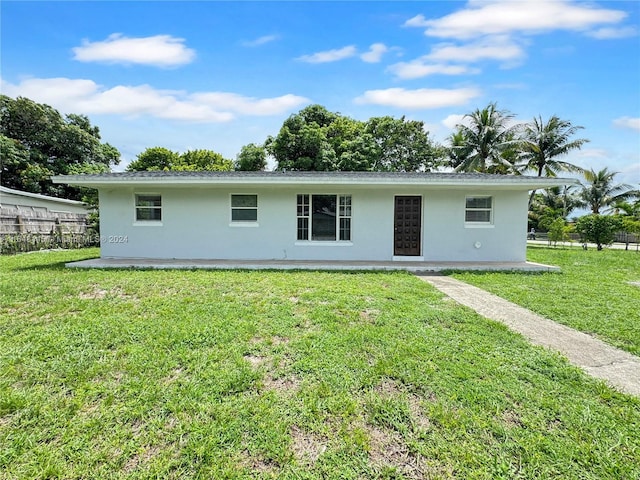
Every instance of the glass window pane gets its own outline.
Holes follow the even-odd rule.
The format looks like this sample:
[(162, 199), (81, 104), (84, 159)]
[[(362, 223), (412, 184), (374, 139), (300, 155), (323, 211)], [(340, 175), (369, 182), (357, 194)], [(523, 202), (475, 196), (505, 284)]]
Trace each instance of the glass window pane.
[(136, 220), (144, 221), (146, 220), (161, 221), (161, 208), (136, 208)]
[(257, 195), (232, 195), (231, 202), (232, 200), (232, 207), (257, 207)]
[(491, 208), (491, 203), (492, 197), (467, 197), (466, 202), (466, 208)]
[(491, 220), (491, 212), (488, 210), (466, 210), (465, 221), (470, 222), (482, 222), (489, 223)]
[(248, 208), (250, 209), (232, 209), (232, 221), (257, 221), (257, 209)]
[(161, 195), (136, 195), (136, 206), (149, 207), (161, 207)]
[(351, 239), (351, 219), (349, 218), (341, 218), (340, 221), (340, 240), (346, 241), (350, 241)]
[(337, 200), (336, 195), (312, 195), (312, 240), (327, 241), (336, 241), (336, 206)]
[(297, 240), (308, 240), (308, 231), (309, 219), (307, 218), (298, 218), (297, 233)]

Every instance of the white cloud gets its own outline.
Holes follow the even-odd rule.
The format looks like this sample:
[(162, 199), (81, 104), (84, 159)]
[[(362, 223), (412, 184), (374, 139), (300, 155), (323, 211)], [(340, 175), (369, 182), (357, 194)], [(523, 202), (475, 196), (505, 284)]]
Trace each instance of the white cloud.
[(625, 38), (635, 36), (638, 34), (636, 28), (632, 27), (622, 27), (618, 28), (608, 27), (604, 27), (590, 32), (587, 35), (597, 39), (614, 39)]
[(48, 104), (64, 112), (81, 112), (85, 114), (107, 114), (131, 116), (147, 116), (178, 121), (208, 123), (226, 122), (234, 119), (238, 115), (259, 116), (281, 114), (310, 101), (306, 98), (290, 94), (278, 97), (261, 99), (223, 92), (200, 92), (191, 94), (183, 91), (165, 90), (156, 89), (149, 85), (128, 86), (120, 85), (107, 89), (91, 80), (81, 79), (55, 78), (41, 79), (34, 78), (24, 80), (16, 85), (2, 81), (2, 92), (10, 97), (24, 96), (38, 102)]
[(533, 34), (555, 30), (587, 31), (601, 25), (618, 23), (628, 16), (623, 11), (598, 7), (588, 3), (577, 3), (566, 0), (522, 0), (518, 1), (504, 0), (490, 0), (486, 1), (471, 1), (461, 10), (437, 19), (427, 19), (421, 14), (406, 21), (405, 26), (426, 28), (425, 35), (443, 38), (467, 39), (487, 35), (518, 33)]
[(391, 89), (373, 90), (366, 91), (362, 96), (355, 98), (354, 102), (358, 104), (371, 104), (388, 106), (406, 109), (432, 109), (465, 104), (471, 99), (480, 95), (480, 91), (475, 88), (443, 89), (424, 89), (408, 90), (401, 88), (389, 88)]
[(465, 115), (463, 114), (451, 114), (446, 117), (441, 123), (446, 127), (450, 129), (455, 129), (457, 125), (462, 124), (464, 119), (465, 119)]
[(375, 43), (370, 46), (369, 51), (364, 53), (359, 56), (364, 62), (371, 63), (377, 63), (381, 61), (382, 57), (389, 49), (387, 46), (381, 43)]
[(590, 148), (584, 148), (586, 149), (581, 149), (577, 151), (572, 152), (573, 157), (581, 159), (586, 158), (607, 159), (611, 157), (611, 152), (604, 149)]
[(436, 74), (447, 75), (452, 75), (475, 74), (480, 70), (462, 65), (451, 65), (435, 63), (425, 63), (423, 59), (427, 57), (423, 57), (419, 59), (409, 62), (402, 62), (389, 66), (388, 70), (400, 79), (413, 79)]
[(640, 131), (640, 118), (636, 117), (636, 118), (629, 117), (621, 117), (614, 120), (613, 121), (614, 126), (621, 128), (630, 129)]
[(400, 79), (413, 79), (435, 74), (452, 75), (478, 74), (481, 70), (460, 64), (478, 62), (484, 60), (494, 60), (503, 62), (503, 66), (513, 66), (521, 61), (525, 55), (524, 50), (518, 45), (504, 36), (494, 36), (464, 45), (456, 45), (449, 43), (438, 44), (433, 47), (430, 53), (409, 62), (401, 62), (390, 66), (388, 70)]
[(195, 57), (195, 51), (184, 45), (185, 40), (167, 35), (158, 35), (149, 37), (133, 38), (125, 37), (120, 34), (112, 34), (106, 40), (97, 42), (83, 41), (82, 46), (73, 48), (74, 59), (83, 62), (96, 62), (151, 65), (161, 67), (173, 67), (190, 63)]
[(325, 63), (338, 61), (355, 56), (357, 54), (357, 50), (355, 46), (351, 45), (339, 49), (335, 49), (298, 57), (297, 60), (309, 63)]
[(283, 113), (309, 102), (309, 99), (291, 94), (284, 95), (279, 97), (261, 99), (250, 97), (246, 97), (238, 94), (223, 92), (209, 92), (205, 93), (197, 93), (191, 96), (191, 99), (196, 102), (205, 104), (217, 109), (228, 110), (244, 115), (263, 116), (274, 115)]
[(259, 46), (278, 40), (280, 37), (277, 35), (266, 35), (257, 38), (253, 40), (247, 41), (242, 42), (242, 45), (248, 47), (255, 47)]
[(520, 46), (503, 36), (489, 37), (477, 42), (464, 45), (442, 44), (434, 46), (432, 50), (425, 58), (435, 61), (448, 62), (456, 62), (471, 63), (483, 60), (494, 60), (506, 62), (511, 62), (520, 60), (525, 56), (525, 52)]

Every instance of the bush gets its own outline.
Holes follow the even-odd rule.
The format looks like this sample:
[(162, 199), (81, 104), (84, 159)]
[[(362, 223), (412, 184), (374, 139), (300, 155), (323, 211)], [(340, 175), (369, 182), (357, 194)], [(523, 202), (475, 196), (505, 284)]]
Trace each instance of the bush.
[(618, 218), (611, 216), (596, 214), (591, 214), (579, 218), (576, 223), (575, 229), (580, 234), (581, 242), (591, 242), (596, 243), (598, 250), (602, 250), (602, 245), (610, 245), (615, 239), (616, 232), (621, 229), (621, 223)]
[(0, 236), (0, 254), (13, 254), (48, 249), (62, 248), (67, 249), (73, 249), (94, 246), (99, 246), (100, 240), (98, 236), (94, 234), (49, 234), (21, 233)]

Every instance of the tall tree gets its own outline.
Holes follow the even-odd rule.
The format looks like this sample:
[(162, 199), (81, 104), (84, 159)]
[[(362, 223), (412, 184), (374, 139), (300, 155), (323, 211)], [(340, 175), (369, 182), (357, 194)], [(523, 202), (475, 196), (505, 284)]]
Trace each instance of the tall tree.
[(618, 202), (634, 197), (638, 195), (638, 191), (634, 191), (630, 185), (624, 184), (618, 184), (613, 181), (618, 172), (609, 171), (607, 167), (597, 172), (592, 169), (583, 172), (585, 181), (580, 183), (582, 184), (580, 195), (584, 206), (589, 208), (593, 214), (600, 214), (602, 209), (609, 207)]
[(438, 165), (437, 151), (426, 130), (423, 121), (406, 120), (404, 116), (399, 119), (386, 116), (384, 117), (373, 117), (366, 122), (365, 132), (371, 134), (376, 147), (376, 155), (372, 160), (372, 170), (379, 171), (418, 171), (423, 170), (430, 171)]
[(535, 171), (537, 176), (556, 177), (558, 173), (562, 171), (582, 173), (584, 170), (579, 166), (557, 159), (573, 150), (579, 150), (589, 139), (570, 139), (583, 127), (574, 125), (569, 121), (561, 119), (554, 115), (546, 123), (540, 116), (533, 119), (533, 121), (525, 125), (522, 134), (520, 147), (521, 151), (521, 158), (525, 163), (526, 170)]
[(150, 147), (136, 156), (136, 159), (129, 164), (126, 169), (128, 171), (143, 171), (166, 170), (172, 169), (174, 165), (178, 164), (180, 155), (178, 153), (163, 147)]
[(191, 150), (181, 154), (162, 147), (151, 147), (137, 155), (136, 159), (127, 166), (127, 171), (156, 171), (160, 170), (169, 171), (228, 171), (233, 169), (233, 162), (225, 158), (220, 154), (211, 150), (201, 149)]
[(265, 144), (267, 151), (277, 160), (279, 170), (306, 170), (325, 171), (332, 170), (355, 171), (406, 171), (431, 170), (438, 165), (440, 150), (430, 139), (423, 122), (389, 117), (374, 117), (365, 122), (359, 121), (336, 113), (328, 112), (323, 106), (312, 105), (291, 116), (285, 121), (277, 136), (268, 138)]
[(508, 154), (505, 158), (505, 152), (513, 147), (516, 142), (515, 137), (519, 126), (509, 124), (515, 116), (506, 110), (498, 110), (496, 103), (491, 103), (483, 109), (477, 109), (470, 114), (465, 115), (463, 124), (458, 125), (458, 133), (464, 137), (464, 144), (458, 147), (451, 147), (463, 149), (467, 152), (466, 156), (456, 168), (457, 171), (476, 171), (485, 173), (490, 171), (492, 167), (496, 168), (501, 166), (509, 168)]
[[(558, 173), (562, 171), (583, 173), (584, 169), (576, 165), (557, 159), (573, 150), (579, 149), (590, 140), (584, 139), (570, 139), (583, 127), (572, 125), (570, 121), (563, 120), (554, 115), (545, 123), (541, 116), (534, 118), (532, 122), (525, 125), (522, 134), (520, 148), (520, 156), (524, 163), (524, 170), (534, 171), (538, 177), (556, 177)], [(533, 190), (529, 199), (530, 207), (536, 190)]]
[(233, 170), (233, 163), (231, 160), (224, 158), (221, 154), (211, 150), (201, 149), (194, 150), (190, 150), (180, 155), (178, 163), (171, 170), (186, 171), (229, 171)]
[(251, 143), (242, 147), (240, 152), (237, 156), (234, 165), (235, 170), (240, 171), (260, 171), (265, 169), (267, 165), (266, 152), (264, 146)]
[(2, 166), (1, 177), (2, 185), (31, 192), (75, 199), (82, 197), (79, 189), (63, 185), (54, 185), (50, 179), (50, 175), (67, 174), (76, 171), (90, 170), (109, 171), (111, 166), (119, 163), (120, 155), (117, 149), (107, 143), (102, 143), (98, 126), (92, 126), (87, 116), (75, 114), (69, 114), (64, 117), (55, 109), (47, 105), (37, 103), (27, 98), (21, 97), (15, 99), (0, 94), (0, 130), (2, 154)]

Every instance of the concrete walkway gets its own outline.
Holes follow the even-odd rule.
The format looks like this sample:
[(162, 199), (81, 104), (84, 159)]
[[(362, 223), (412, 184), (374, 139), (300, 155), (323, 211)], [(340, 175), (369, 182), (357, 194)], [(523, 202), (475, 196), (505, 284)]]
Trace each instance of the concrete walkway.
[(611, 346), (595, 338), (540, 316), (530, 311), (476, 287), (447, 276), (433, 274), (429, 275), (418, 275), (419, 278), (429, 283), (456, 301), (475, 310), (484, 317), (504, 323), (511, 329), (523, 335), (533, 343), (555, 350), (567, 357), (570, 362), (579, 367), (592, 376), (603, 380), (620, 391), (640, 397), (640, 358)]

